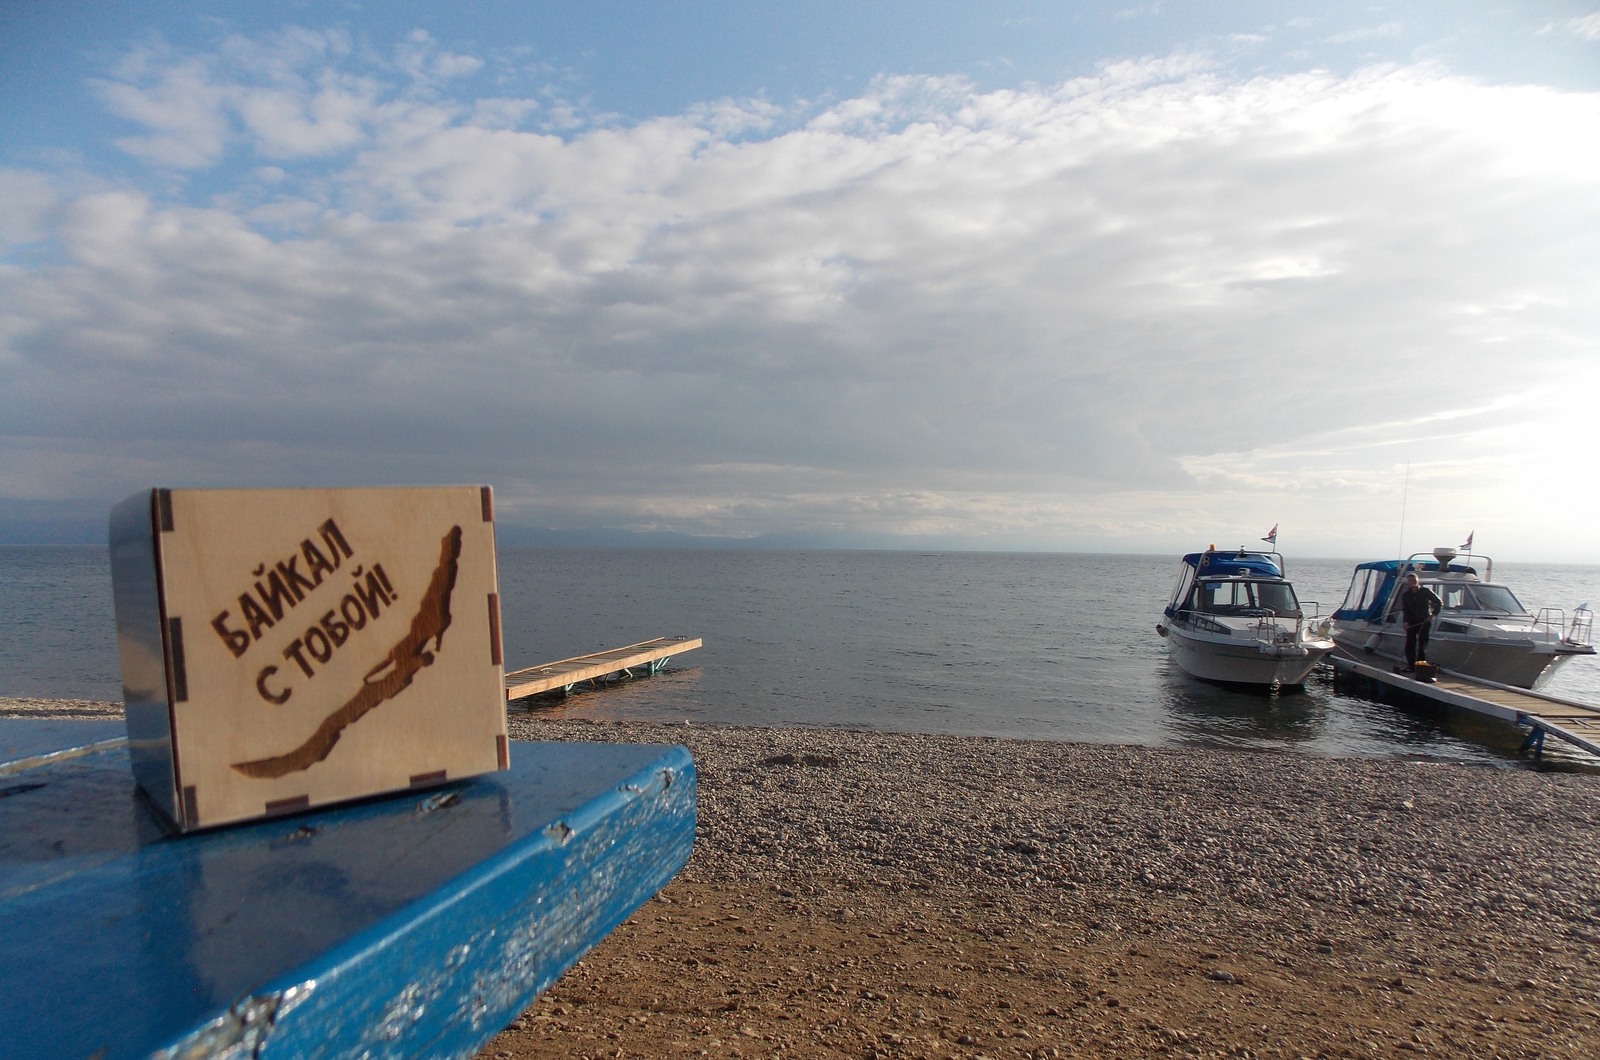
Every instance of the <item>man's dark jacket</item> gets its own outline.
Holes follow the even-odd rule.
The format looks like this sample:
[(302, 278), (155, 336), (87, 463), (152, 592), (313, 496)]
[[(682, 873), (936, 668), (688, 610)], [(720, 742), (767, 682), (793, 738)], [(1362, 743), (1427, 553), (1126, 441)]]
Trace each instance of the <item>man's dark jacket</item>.
[(1430, 620), (1442, 608), (1442, 603), (1436, 594), (1426, 587), (1420, 585), (1415, 589), (1403, 589), (1400, 598), (1401, 611), (1406, 625), (1416, 625)]

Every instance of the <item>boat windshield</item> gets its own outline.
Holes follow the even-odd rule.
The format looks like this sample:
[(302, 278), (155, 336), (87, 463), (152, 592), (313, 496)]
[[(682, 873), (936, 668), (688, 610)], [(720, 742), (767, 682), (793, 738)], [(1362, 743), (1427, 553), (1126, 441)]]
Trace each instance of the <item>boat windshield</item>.
[(1488, 613), (1493, 614), (1525, 614), (1526, 610), (1510, 589), (1504, 586), (1478, 583), (1455, 583), (1441, 584), (1433, 583), (1428, 586), (1440, 597), (1444, 610)]
[(1195, 587), (1189, 599), (1189, 609), (1208, 614), (1230, 616), (1259, 616), (1269, 611), (1278, 616), (1301, 618), (1299, 605), (1292, 586), (1288, 582), (1228, 579), (1224, 580), (1201, 580)]

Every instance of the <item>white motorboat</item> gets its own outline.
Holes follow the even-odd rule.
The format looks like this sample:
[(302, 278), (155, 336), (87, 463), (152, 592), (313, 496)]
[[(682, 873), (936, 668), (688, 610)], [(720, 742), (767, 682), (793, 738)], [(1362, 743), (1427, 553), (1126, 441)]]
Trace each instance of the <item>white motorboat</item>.
[(1333, 642), (1315, 629), (1312, 620), (1304, 615), (1292, 584), (1285, 578), (1283, 557), (1275, 552), (1252, 551), (1242, 547), (1235, 551), (1208, 550), (1183, 556), (1177, 581), (1156, 632), (1167, 640), (1172, 661), (1185, 672), (1204, 681), (1275, 688), (1301, 686), (1314, 667), (1336, 647)]
[(1439, 548), (1401, 560), (1379, 560), (1357, 565), (1343, 605), (1333, 613), (1328, 630), (1339, 647), (1357, 659), (1377, 658), (1403, 668), (1405, 629), (1399, 617), (1399, 589), (1406, 573), (1416, 572), (1422, 585), (1439, 597), (1442, 607), (1432, 626), (1425, 658), (1434, 666), (1454, 673), (1532, 690), (1543, 685), (1558, 668), (1572, 658), (1595, 654), (1592, 638), (1593, 612), (1583, 604), (1569, 618), (1561, 608), (1545, 608), (1530, 613), (1508, 586), (1493, 581), (1493, 560), (1450, 548)]

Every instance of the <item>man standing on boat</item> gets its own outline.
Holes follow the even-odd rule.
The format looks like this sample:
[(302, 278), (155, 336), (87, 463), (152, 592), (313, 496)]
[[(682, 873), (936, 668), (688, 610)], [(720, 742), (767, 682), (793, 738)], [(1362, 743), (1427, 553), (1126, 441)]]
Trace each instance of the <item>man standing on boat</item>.
[(1407, 665), (1403, 672), (1413, 673), (1418, 662), (1426, 662), (1426, 652), (1432, 621), (1442, 607), (1442, 602), (1432, 590), (1422, 586), (1416, 572), (1407, 572), (1400, 595), (1400, 608), (1406, 631), (1405, 652)]

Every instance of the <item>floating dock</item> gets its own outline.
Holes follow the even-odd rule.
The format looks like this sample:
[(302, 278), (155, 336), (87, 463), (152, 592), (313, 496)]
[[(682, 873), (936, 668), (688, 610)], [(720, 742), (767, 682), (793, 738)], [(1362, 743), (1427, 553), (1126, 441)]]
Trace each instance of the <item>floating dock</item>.
[(579, 683), (614, 677), (634, 677), (636, 673), (653, 674), (662, 669), (673, 656), (702, 647), (702, 639), (695, 637), (663, 637), (614, 649), (507, 672), (504, 676), (506, 700), (510, 701), (556, 690), (568, 692)]
[(1337, 681), (1340, 674), (1354, 673), (1372, 683), (1409, 695), (1504, 720), (1528, 729), (1524, 747), (1540, 754), (1547, 734), (1600, 758), (1600, 707), (1507, 685), (1469, 677), (1442, 670), (1435, 682), (1424, 682), (1354, 658), (1341, 650), (1330, 656)]

